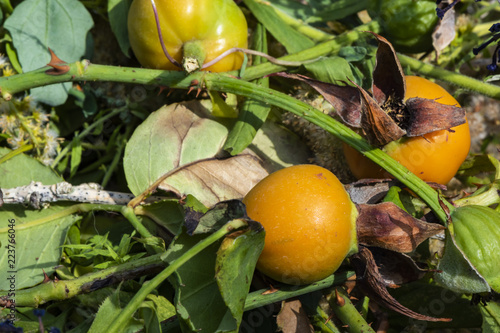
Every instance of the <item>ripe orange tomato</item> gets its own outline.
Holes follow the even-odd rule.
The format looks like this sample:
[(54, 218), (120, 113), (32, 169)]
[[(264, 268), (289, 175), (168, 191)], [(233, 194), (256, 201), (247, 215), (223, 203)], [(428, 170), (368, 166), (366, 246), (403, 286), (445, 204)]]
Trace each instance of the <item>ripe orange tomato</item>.
[[(186, 45), (193, 42), (199, 43), (199, 48), (205, 56), (203, 63), (209, 62), (225, 51), (234, 47), (247, 48), (247, 22), (239, 7), (231, 0), (156, 0), (156, 5), (164, 42), (169, 54), (181, 64), (183, 57), (183, 51)], [(180, 70), (167, 59), (163, 52), (159, 39), (154, 14), (150, 0), (134, 0), (130, 8), (128, 19), (128, 29), (131, 46), (139, 62), (145, 67), (157, 69)], [(241, 52), (231, 54), (205, 70), (215, 72), (221, 72), (239, 69), (243, 61), (243, 56)]]
[(245, 196), (244, 201), (249, 217), (261, 223), (266, 231), (265, 245), (257, 264), (257, 269), (276, 280), (291, 284), (307, 284), (323, 279), (336, 271), (344, 259), (353, 249), (357, 249), (355, 220), (357, 216), (357, 211), (349, 196), (336, 176), (326, 169), (313, 165), (298, 165), (276, 171), (261, 181)]
[[(450, 130), (441, 130), (429, 133), (423, 136), (409, 138), (405, 137), (390, 143), (382, 148), (387, 154), (399, 162), (424, 181), (446, 184), (452, 179), (467, 156), (469, 152), (471, 142), (469, 126), (467, 122)], [(433, 99), (442, 104), (460, 106), (458, 102), (444, 89), (438, 85), (426, 79), (415, 76), (406, 76), (406, 99), (418, 97)], [(359, 179), (366, 178), (389, 178), (390, 176), (386, 171), (348, 145), (344, 144), (344, 151), (347, 162), (354, 176)]]

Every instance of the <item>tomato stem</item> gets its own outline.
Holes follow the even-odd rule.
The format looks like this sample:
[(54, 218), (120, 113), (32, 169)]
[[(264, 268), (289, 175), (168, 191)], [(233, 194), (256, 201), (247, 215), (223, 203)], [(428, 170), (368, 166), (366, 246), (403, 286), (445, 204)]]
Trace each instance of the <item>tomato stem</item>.
[(182, 68), (189, 74), (201, 69), (206, 57), (206, 52), (205, 54), (204, 48), (200, 40), (193, 40), (195, 41), (190, 41), (183, 44), (183, 51)]

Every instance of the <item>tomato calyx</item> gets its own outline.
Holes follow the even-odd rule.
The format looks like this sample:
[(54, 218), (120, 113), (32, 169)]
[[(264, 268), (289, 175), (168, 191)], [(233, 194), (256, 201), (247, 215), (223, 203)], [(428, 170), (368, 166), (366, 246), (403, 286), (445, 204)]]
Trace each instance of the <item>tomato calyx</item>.
[(437, 100), (415, 97), (405, 101), (406, 85), (404, 73), (395, 51), (390, 42), (383, 37), (373, 32), (369, 32), (378, 40), (378, 46), (371, 90), (371, 94), (348, 78), (351, 84), (342, 81), (342, 85), (321, 82), (302, 75), (294, 74), (278, 73), (279, 76), (296, 79), (308, 84), (316, 90), (329, 102), (333, 105), (338, 116), (349, 126), (361, 129), (370, 144), (380, 147), (404, 137), (412, 137), (421, 136), (435, 131), (449, 129), (465, 123), (465, 110), (456, 106), (442, 104)]

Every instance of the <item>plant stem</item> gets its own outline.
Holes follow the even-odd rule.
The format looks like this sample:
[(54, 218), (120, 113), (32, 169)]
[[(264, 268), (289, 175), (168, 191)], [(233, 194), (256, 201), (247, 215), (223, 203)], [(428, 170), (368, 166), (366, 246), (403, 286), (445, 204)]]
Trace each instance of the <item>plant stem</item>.
[[(305, 61), (337, 53), (342, 47), (349, 45), (360, 39), (366, 38), (370, 35), (364, 31), (371, 31), (376, 33), (380, 32), (380, 26), (378, 22), (372, 21), (335, 37), (332, 39), (305, 50), (279, 58), (279, 60), (288, 61)], [(250, 67), (246, 69), (242, 79), (250, 81), (271, 74), (289, 69), (287, 67), (273, 64), (271, 63), (264, 63), (259, 65)], [(232, 75), (237, 75), (237, 72), (231, 72)]]
[(120, 206), (121, 208), (120, 212), (122, 213), (122, 214), (144, 238), (152, 238), (154, 237), (149, 231), (139, 220), (135, 214), (133, 208), (126, 206)]
[(300, 286), (284, 285), (280, 286), (278, 291), (269, 294), (263, 295), (266, 290), (260, 290), (249, 293), (245, 302), (245, 311), (247, 311), (258, 308), (263, 306), (308, 293), (344, 283), (348, 278), (354, 275), (354, 271), (346, 271), (344, 272), (338, 272), (322, 280), (308, 285)]
[(33, 144), (26, 144), (0, 157), (0, 164), (1, 164), (14, 157), (26, 151), (33, 149)]
[(492, 85), (464, 75), (446, 70), (445, 69), (428, 64), (413, 58), (402, 54), (397, 54), (401, 64), (404, 68), (406, 66), (418, 73), (443, 81), (447, 82), (465, 89), (479, 93), (492, 98), (500, 100), (500, 86)]
[(161, 254), (157, 254), (149, 256), (98, 271), (90, 273), (74, 279), (68, 280), (55, 280), (44, 283), (31, 288), (16, 291), (16, 306), (23, 307), (37, 307), (51, 301), (62, 301), (83, 293), (87, 293), (124, 280), (132, 279), (152, 272), (166, 264), (161, 260)]
[(148, 295), (176, 270), (201, 251), (236, 229), (246, 226), (246, 222), (243, 220), (237, 219), (229, 222), (220, 229), (198, 243), (186, 252), (180, 257), (175, 260), (166, 268), (147, 283), (137, 292), (127, 305), (113, 321), (106, 331), (108, 332), (121, 332), (126, 323), (132, 316), (136, 310)]
[(329, 303), (335, 314), (343, 323), (349, 326), (349, 331), (352, 333), (362, 333), (375, 332), (364, 319), (350, 300), (348, 295), (342, 287), (339, 287), (335, 289), (338, 293), (338, 296), (343, 300), (342, 304), (338, 304), (337, 299), (334, 294), (332, 294)]
[(187, 76), (181, 72), (174, 72), (146, 69), (93, 65), (83, 61), (67, 65), (69, 69), (68, 73), (57, 76), (46, 75), (43, 69), (19, 75), (8, 77), (9, 81), (0, 79), (0, 88), (4, 96), (37, 86), (58, 82), (73, 81), (92, 81), (96, 80), (124, 82), (142, 84), (150, 84), (175, 88), (187, 89), (196, 85), (215, 91), (227, 92), (255, 99), (278, 107), (291, 112), (321, 127), (341, 140), (350, 145), (386, 170), (424, 200), (446, 226), (447, 218), (440, 204), (437, 192), (427, 184), (381, 150), (373, 147), (362, 137), (340, 122), (307, 104), (283, 93), (248, 82), (231, 77), (226, 74), (198, 72)]

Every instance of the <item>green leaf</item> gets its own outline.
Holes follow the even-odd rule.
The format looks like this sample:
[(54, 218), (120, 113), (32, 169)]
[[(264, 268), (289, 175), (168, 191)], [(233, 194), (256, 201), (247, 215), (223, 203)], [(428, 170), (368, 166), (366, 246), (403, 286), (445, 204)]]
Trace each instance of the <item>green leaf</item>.
[(243, 314), (245, 302), (257, 261), (264, 246), (265, 231), (259, 223), (250, 224), (250, 228), (245, 232), (235, 238), (230, 236), (225, 239), (222, 243), (217, 254), (216, 267), (216, 278), (220, 291), (225, 302), (237, 322), (239, 328)]
[[(464, 180), (471, 184), (478, 184), (487, 183), (496, 179), (500, 179), (500, 162), (494, 156), (487, 154), (476, 154), (468, 157), (460, 167), (456, 175), (458, 179)], [(485, 180), (478, 178), (482, 173), (489, 174), (489, 179)]]
[(284, 45), (289, 53), (295, 53), (314, 46), (314, 42), (310, 39), (285, 23), (270, 5), (263, 2), (258, 2), (254, 0), (243, 0), (244, 4), (252, 11), (252, 13), (266, 29), (270, 32), (277, 41)]
[(500, 332), (500, 305), (498, 302), (490, 301), (486, 305), (480, 304), (479, 308), (480, 308), (483, 319), (482, 326), (482, 333), (493, 333)]
[(425, 279), (401, 285), (400, 288), (390, 289), (390, 294), (404, 306), (417, 311), (425, 315), (452, 318), (452, 322), (427, 322), (410, 319), (408, 317), (397, 314), (391, 311), (389, 314), (389, 321), (391, 324), (391, 332), (427, 332), (434, 331), (433, 328), (442, 328), (443, 330), (458, 331), (464, 330), (468, 332), (467, 328), (477, 328), (481, 323), (481, 316), (478, 307), (471, 305), (470, 297), (462, 294), (458, 294), (434, 284), (430, 284)]
[[(0, 230), (0, 242), (3, 249), (10, 244), (15, 246), (14, 252), (2, 251), (0, 255), (0, 267), (4, 267), (0, 272), (0, 290), (8, 290), (10, 285), (7, 277), (14, 274), (10, 271), (15, 271), (15, 283), (17, 289), (29, 287), (41, 282), (44, 278), (43, 271), (49, 275), (53, 273), (60, 260), (61, 252), (61, 246), (65, 240), (67, 232), (71, 225), (78, 220), (79, 216), (62, 214), (63, 209), (68, 209), (68, 205), (52, 204), (49, 208), (40, 210), (27, 209), (19, 205), (5, 205), (0, 208), (0, 221), (4, 221)], [(7, 222), (12, 223), (13, 228), (8, 227)], [(15, 235), (14, 239), (8, 235)], [(16, 240), (14, 245), (11, 240)], [(14, 255), (15, 259), (8, 255)]]
[(148, 333), (162, 333), (161, 329), (160, 322), (155, 310), (153, 302), (143, 302), (141, 306), (138, 309), (138, 313), (144, 324), (144, 331)]
[(437, 268), (438, 272), (434, 274), (435, 281), (440, 285), (449, 289), (457, 293), (475, 293), (490, 292), (491, 288), (486, 281), (473, 267), (467, 260), (464, 255), (456, 245), (450, 233), (447, 230), (446, 235), (446, 240), (444, 256), (440, 261)]
[(189, 210), (186, 215), (186, 225), (188, 234), (201, 234), (213, 232), (219, 229), (228, 222), (234, 219), (246, 217), (246, 212), (245, 205), (239, 200), (230, 200), (228, 201), (220, 202), (210, 209), (198, 219), (199, 213), (195, 212), (194, 216)]
[[(155, 182), (160, 177), (170, 171), (191, 162), (212, 157), (218, 153), (227, 135), (227, 128), (215, 121), (199, 117), (183, 104), (173, 104), (161, 108), (153, 113), (135, 130), (126, 147), (123, 164), (129, 189), (136, 195), (140, 194)], [(194, 104), (187, 105), (195, 108)]]
[(229, 118), (236, 118), (237, 116), (237, 112), (234, 108), (227, 104), (225, 100), (221, 97), (220, 93), (216, 91), (208, 91), (212, 106), (212, 114), (214, 117)]
[[(9, 18), (5, 22), (4, 27), (10, 32), (14, 45), (17, 50), (19, 61), (24, 72), (40, 68), (46, 65), (50, 60), (48, 48), (52, 49), (59, 58), (67, 62), (73, 62), (79, 60), (85, 53), (87, 33), (93, 25), (92, 17), (81, 2), (76, 0), (27, 0), (20, 3)], [(54, 106), (62, 104), (66, 101), (68, 92), (72, 83), (66, 83), (31, 89), (31, 94), (36, 100)]]
[(343, 58), (335, 56), (316, 61), (312, 63), (303, 66), (318, 80), (323, 82), (334, 83), (338, 83), (340, 81), (348, 82), (347, 79), (351, 79), (352, 80), (354, 76), (348, 61)]
[(368, 0), (357, 0), (359, 1), (346, 0), (328, 1), (314, 0), (308, 1), (306, 5), (298, 1), (278, 0), (269, 0), (272, 6), (284, 12), (288, 15), (304, 21), (307, 23), (334, 21), (356, 13), (367, 8)]
[(72, 148), (70, 164), (70, 178), (71, 178), (75, 175), (78, 168), (81, 162), (82, 150), (82, 148), (80, 140), (76, 136), (75, 138), (72, 142)]
[(130, 57), (130, 44), (128, 36), (127, 21), (129, 8), (133, 0), (108, 0), (108, 16), (111, 28), (119, 44), (121, 51), (128, 57)]
[(310, 151), (298, 135), (283, 126), (271, 121), (267, 121), (262, 126), (251, 143), (248, 148), (257, 154), (262, 160), (268, 173), (293, 165), (310, 163)]
[[(220, 328), (229, 325), (229, 329), (224, 331), (236, 330), (236, 324), (219, 291), (215, 278), (215, 272), (216, 254), (221, 242), (217, 242), (205, 249), (182, 266), (169, 279), (176, 289), (175, 304), (183, 332), (194, 331), (201, 328), (205, 331), (210, 332), (218, 332)], [(186, 233), (181, 233), (176, 238), (167, 251), (165, 259), (169, 264), (180, 257), (188, 250), (206, 237), (208, 234), (190, 236)]]
[[(45, 185), (52, 185), (63, 181), (63, 179), (56, 174), (50, 167), (44, 165), (39, 161), (24, 154), (20, 154), (0, 164), (0, 173), (3, 177), (0, 177), (0, 188), (12, 188), (27, 185), (33, 181), (41, 182)], [(9, 149), (0, 147), (0, 156), (6, 155), (12, 151)]]
[[(264, 234), (261, 226), (256, 224), (236, 237), (230, 236), (221, 242), (216, 242), (204, 250), (178, 269), (170, 279), (176, 290), (175, 302), (177, 313), (183, 332), (195, 331), (201, 329), (208, 332), (236, 332), (240, 322), (246, 297), (256, 261), (263, 246)], [(205, 234), (190, 236), (186, 233), (180, 233), (169, 248), (164, 260), (170, 263), (181, 256), (188, 250), (210, 234)]]
[(159, 296), (151, 294), (149, 294), (146, 299), (147, 300), (151, 302), (155, 305), (157, 315), (160, 321), (163, 321), (174, 316), (176, 314), (175, 310), (175, 306), (167, 299), (161, 295)]
[[(107, 332), (107, 329), (114, 319), (118, 316), (122, 309), (120, 302), (120, 296), (121, 292), (119, 288), (108, 297), (105, 300), (100, 307), (90, 328), (88, 332), (93, 333)], [(143, 324), (131, 318), (126, 327), (122, 327), (122, 332), (135, 332), (143, 328)]]

